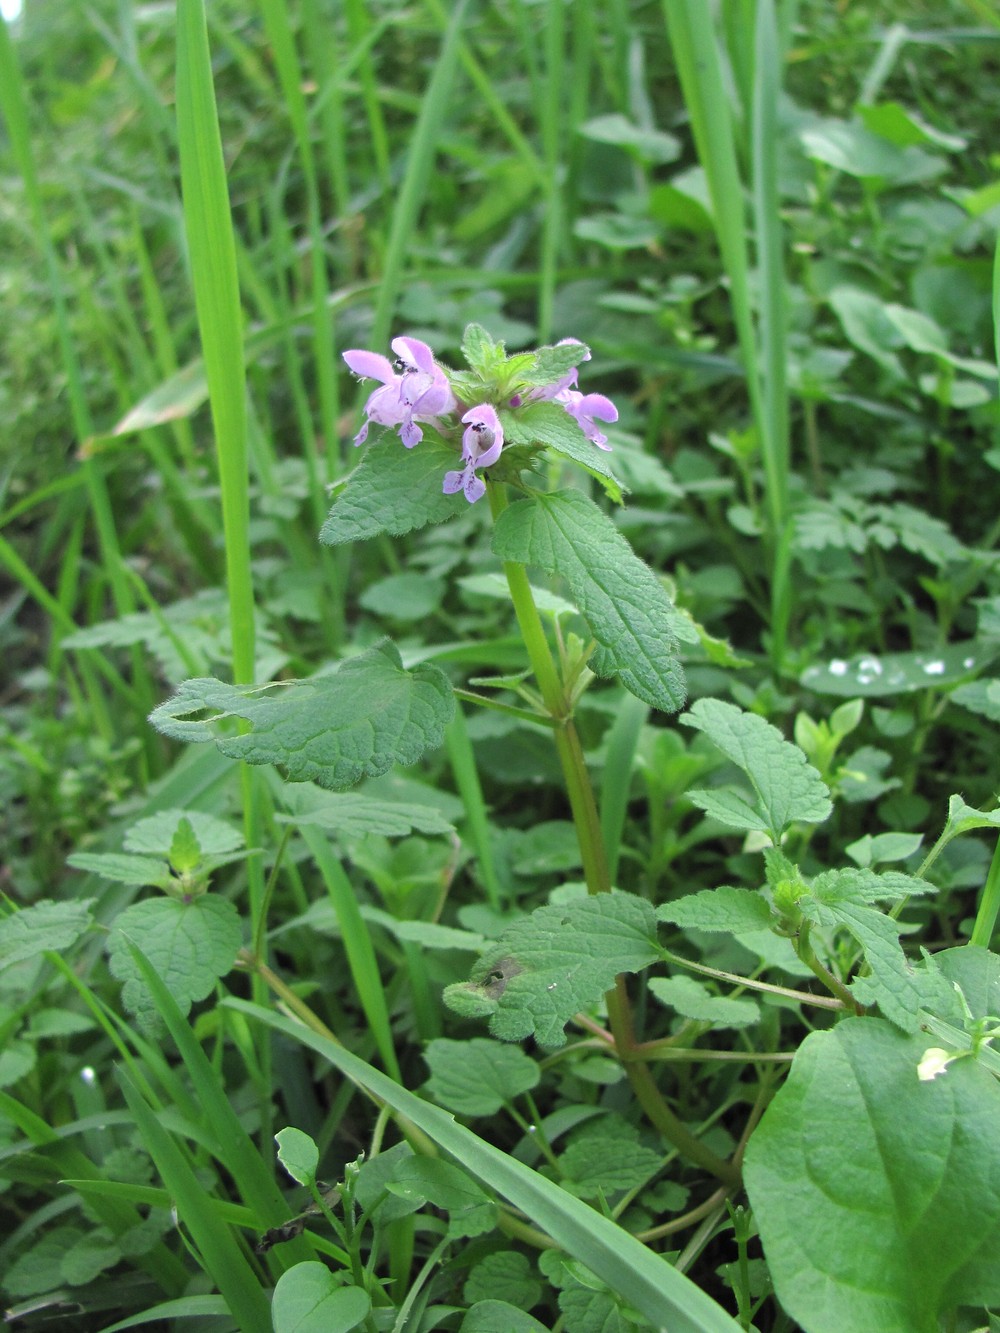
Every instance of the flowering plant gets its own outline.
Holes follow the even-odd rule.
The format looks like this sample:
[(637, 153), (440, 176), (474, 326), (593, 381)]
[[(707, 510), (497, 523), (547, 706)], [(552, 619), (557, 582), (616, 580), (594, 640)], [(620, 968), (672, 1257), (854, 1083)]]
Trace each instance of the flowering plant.
[[(403, 443), (409, 450), (423, 440), (423, 424), (445, 433), (448, 419), (466, 403), (471, 404), (461, 416), (464, 429), (461, 448), (462, 468), (446, 471), (442, 485), (443, 494), (463, 493), (468, 503), (475, 503), (487, 492), (480, 473), (498, 463), (507, 440), (524, 444), (524, 421), (530, 408), (545, 403), (556, 404), (575, 423), (582, 438), (604, 451), (611, 450), (600, 424), (614, 423), (618, 417), (617, 407), (602, 394), (581, 392), (578, 387), (578, 363), (591, 359), (587, 345), (572, 337), (534, 352), (507, 357), (502, 343), (495, 342), (479, 326), (471, 325), (462, 346), (471, 371), (448, 373), (436, 362), (430, 346), (412, 337), (396, 337), (391, 344), (395, 362), (376, 352), (354, 349), (344, 352), (344, 361), (359, 378), (381, 381), (365, 403), (366, 420), (354, 440), (357, 446), (366, 441), (370, 424), (396, 428)], [(540, 433), (536, 443), (560, 446)]]

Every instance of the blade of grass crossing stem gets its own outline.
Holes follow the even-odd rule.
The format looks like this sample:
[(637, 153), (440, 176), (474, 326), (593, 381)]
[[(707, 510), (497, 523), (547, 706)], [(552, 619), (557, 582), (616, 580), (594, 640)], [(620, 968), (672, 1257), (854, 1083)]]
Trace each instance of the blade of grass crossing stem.
[[(787, 390), (784, 385), (784, 318), (778, 307), (784, 296), (776, 181), (777, 103), (781, 57), (775, 26), (772, 0), (762, 0), (757, 9), (751, 139), (754, 171), (754, 217), (757, 228), (758, 264), (768, 264), (767, 282), (763, 281), (761, 335), (765, 359), (763, 384), (750, 296), (743, 183), (740, 178), (730, 107), (714, 23), (714, 8), (698, 0), (663, 0), (667, 26), (699, 156), (708, 181), (716, 233), (730, 285), (731, 302), (746, 375), (749, 400), (764, 464), (768, 530), (771, 544), (772, 662), (779, 670), (784, 656), (785, 632), (790, 613), (789, 540), (787, 532)], [(761, 142), (760, 124), (772, 127), (766, 142)]]
[[(235, 683), (253, 683), (255, 671), (254, 597), (250, 553), (247, 448), (246, 378), (243, 332), (235, 244), (213, 82), (204, 0), (177, 0), (177, 68), (175, 93), (184, 220), (220, 477), (232, 651), (232, 670)], [(245, 762), (239, 770), (246, 845), (250, 850), (260, 846), (260, 780)], [(264, 876), (260, 858), (250, 857), (247, 868), (252, 938), (256, 938), (264, 897)], [(262, 1144), (270, 1144), (271, 1099), (263, 1095), (260, 1102)], [(269, 1071), (270, 1045), (259, 1052), (262, 1069)], [(258, 976), (253, 979), (254, 996), (261, 1000), (265, 992)]]
[(754, 417), (761, 420), (759, 375), (749, 290), (744, 195), (738, 167), (729, 106), (713, 24), (713, 8), (700, 0), (663, 0), (667, 27), (698, 153), (708, 181), (715, 231), (729, 281), (734, 316)]
[[(334, 456), (339, 408), (332, 313), (328, 303), (329, 287), (318, 179), (303, 89), (305, 80), (293, 39), (296, 26), (284, 0), (262, 0), (263, 13), (285, 104), (295, 137), (306, 188), (307, 220), (310, 242), (310, 265), (312, 286), (314, 357), (320, 404), (320, 432), (327, 445), (325, 455), (328, 462)], [(319, 471), (315, 432), (309, 431), (304, 444), (311, 456), (312, 470)], [(332, 480), (330, 476), (322, 475), (322, 483)]]
[(407, 250), (417, 226), (420, 210), (429, 183), (433, 178), (433, 161), (440, 138), (440, 129), (450, 98), (459, 37), (468, 0), (457, 0), (421, 106), (409, 145), (405, 171), (397, 194), (373, 320), (372, 347), (379, 348), (388, 343), (393, 315), (398, 297)]
[(784, 56), (779, 41), (773, 0), (757, 0), (755, 63), (751, 137), (753, 172), (752, 194), (758, 275), (763, 424), (760, 436), (769, 506), (769, 519), (775, 545), (772, 585), (772, 660), (779, 669), (784, 660), (791, 605), (791, 584), (787, 576), (790, 547), (786, 532), (788, 521), (789, 419), (787, 375), (787, 309), (782, 230), (779, 207), (778, 166), (779, 136), (778, 109)]
[(254, 633), (253, 594), (248, 533), (249, 519), (243, 331), (231, 216), (213, 84), (203, 0), (178, 0), (176, 102), (184, 218), (220, 475), (233, 651), (233, 670), (236, 683), (254, 682)]
[(210, 1205), (203, 1185), (195, 1175), (185, 1156), (172, 1137), (162, 1126), (126, 1073), (118, 1069), (119, 1081), (140, 1135), (174, 1203), (179, 1217), (189, 1232), (197, 1249), (200, 1263), (217, 1287), (242, 1333), (272, 1333), (270, 1303), (250, 1263), (227, 1225), (219, 1221)]
[(446, 743), (453, 776), (464, 806), (469, 837), (475, 852), (480, 874), (489, 904), (494, 911), (501, 911), (503, 892), (497, 871), (488, 816), (464, 714), (460, 704), (446, 730)]
[(649, 707), (630, 693), (623, 697), (609, 732), (602, 777), (600, 806), (602, 834), (611, 883), (616, 881), (622, 836), (631, 785), (632, 771), (641, 730), (649, 715)]
[(359, 77), (366, 114), (368, 119), (371, 147), (379, 180), (387, 196), (390, 188), (390, 157), (389, 138), (380, 102), (372, 50), (374, 43), (366, 41), (375, 22), (370, 6), (363, 0), (345, 0), (349, 33), (352, 43), (362, 49), (363, 53), (359, 66)]
[(371, 937), (359, 909), (355, 891), (322, 831), (317, 827), (303, 826), (300, 831), (323, 877), (339, 926), (353, 981), (384, 1067), (395, 1080), (400, 1081), (401, 1075), (394, 1046), (384, 990)]
[(539, 340), (546, 343), (551, 336), (557, 263), (562, 242), (563, 195), (560, 168), (562, 151), (569, 138), (564, 134), (565, 62), (565, 6), (562, 0), (548, 0), (544, 38), (545, 66), (546, 78), (542, 81), (543, 95), (538, 111), (544, 147), (546, 187), (541, 254), (537, 323)]
[[(201, 1119), (215, 1137), (218, 1147), (217, 1156), (233, 1179), (241, 1197), (258, 1217), (261, 1231), (279, 1225), (287, 1219), (288, 1208), (276, 1184), (273, 1173), (242, 1126), (220, 1081), (219, 1072), (213, 1067), (160, 975), (139, 948), (130, 943), (130, 951), (152, 995), (159, 1013), (171, 1035), (190, 1077)], [(304, 1241), (288, 1249), (283, 1246), (278, 1259), (301, 1262), (311, 1257), (311, 1249)], [(279, 1271), (291, 1264), (283, 1261), (278, 1264)]]
[(324, 158), (335, 210), (340, 217), (347, 216), (349, 201), (349, 177), (348, 173), (343, 90), (339, 68), (339, 36), (317, 0), (305, 0), (300, 8), (305, 46), (309, 54), (315, 81), (320, 92), (313, 105), (318, 121)]
[(1000, 839), (996, 845), (978, 909), (969, 943), (987, 948), (991, 945), (996, 928), (997, 918), (1000, 913)]
[(672, 1333), (737, 1333), (739, 1325), (715, 1302), (665, 1260), (620, 1227), (555, 1184), (456, 1123), (452, 1115), (414, 1095), (350, 1053), (300, 1025), (257, 1006), (230, 999), (226, 1003), (315, 1050), (345, 1075), (390, 1105), (485, 1184), (522, 1211), (566, 1251), (622, 1295), (658, 1329), (667, 1328)]

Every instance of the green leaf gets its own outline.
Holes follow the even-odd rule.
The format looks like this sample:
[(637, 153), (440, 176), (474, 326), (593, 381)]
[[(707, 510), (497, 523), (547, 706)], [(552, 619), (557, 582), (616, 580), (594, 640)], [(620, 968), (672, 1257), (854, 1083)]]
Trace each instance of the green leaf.
[(662, 1154), (640, 1143), (638, 1130), (619, 1114), (609, 1114), (589, 1123), (574, 1134), (570, 1143), (558, 1159), (564, 1178), (564, 1186), (581, 1198), (596, 1198), (603, 1192), (606, 1196), (615, 1192), (640, 1188), (659, 1170), (663, 1162)]
[(92, 925), (91, 908), (94, 898), (72, 902), (42, 901), (0, 918), (0, 967), (8, 967), (36, 956), (47, 950), (66, 952)]
[(155, 1030), (158, 1025), (157, 1009), (130, 949), (130, 943), (136, 944), (164, 981), (182, 1014), (187, 1014), (192, 1003), (207, 997), (218, 979), (231, 969), (242, 941), (242, 928), (236, 906), (224, 899), (206, 895), (187, 902), (160, 897), (131, 905), (114, 920), (108, 945), (111, 974), (123, 982), (123, 1001), (145, 1031)]
[(661, 958), (653, 909), (645, 899), (619, 892), (594, 896), (566, 906), (544, 906), (507, 929), (474, 968), (469, 982), (447, 987), (444, 1001), (454, 1009), (466, 997), (482, 1015), (490, 1014), (490, 1032), (501, 1040), (518, 1041), (533, 1034), (542, 1046), (557, 1047), (565, 1042), (564, 1027), (576, 1013), (595, 1004), (612, 985), (617, 974), (636, 971)]
[(915, 1031), (919, 1025), (921, 989), (899, 942), (900, 927), (893, 919), (868, 904), (880, 899), (895, 899), (933, 890), (927, 882), (896, 872), (880, 874), (861, 868), (825, 872), (813, 880), (808, 893), (799, 899), (798, 905), (807, 919), (826, 928), (844, 928), (858, 941), (873, 975), (856, 978), (851, 990), (863, 1004), (878, 1003), (886, 1017), (906, 1031)]
[(497, 1220), (497, 1205), (472, 1176), (457, 1165), (436, 1158), (411, 1156), (401, 1162), (385, 1185), (390, 1193), (420, 1207), (428, 1203), (447, 1212), (449, 1216), (448, 1235), (455, 1238), (477, 1236), (493, 1230)]
[(314, 1051), (356, 1084), (374, 1093), (429, 1136), (441, 1148), (524, 1213), (539, 1228), (616, 1291), (626, 1294), (631, 1304), (657, 1328), (669, 1328), (672, 1333), (736, 1333), (739, 1327), (727, 1312), (661, 1256), (626, 1231), (549, 1180), (455, 1122), (453, 1115), (419, 1098), (337, 1044), (266, 1008), (228, 999), (226, 1005)]
[(693, 929), (711, 932), (736, 934), (769, 928), (772, 923), (772, 911), (768, 902), (760, 893), (747, 889), (729, 886), (722, 886), (715, 889), (707, 889), (658, 906), (656, 914), (660, 920), (674, 923), (684, 929)]
[(494, 531), (493, 550), (502, 559), (534, 565), (566, 579), (574, 599), (600, 647), (590, 664), (598, 675), (618, 675), (622, 684), (640, 699), (666, 712), (676, 711), (684, 702), (685, 690), (675, 630), (678, 614), (653, 571), (641, 560), (599, 507), (578, 491), (563, 491), (514, 503), (500, 515)]
[[(794, 822), (820, 823), (828, 817), (832, 808), (826, 785), (798, 747), (785, 740), (776, 728), (757, 715), (744, 712), (734, 705), (715, 699), (700, 699), (679, 720), (702, 731), (735, 763), (745, 772), (755, 792), (758, 822), (750, 824), (750, 828), (761, 828), (760, 819), (776, 847), (780, 842), (782, 834)], [(703, 797), (710, 796), (717, 802), (720, 793), (688, 792), (688, 798), (701, 806)], [(734, 804), (730, 812), (731, 823), (740, 817), (740, 807)], [(746, 827), (743, 823), (734, 822), (734, 827)]]
[(866, 868), (876, 864), (906, 860), (918, 850), (923, 841), (923, 834), (897, 832), (888, 832), (873, 836), (868, 833), (845, 848), (848, 855), (859, 865)]
[(861, 289), (844, 285), (836, 287), (829, 293), (827, 299), (841, 323), (844, 333), (851, 344), (869, 355), (899, 380), (905, 376), (902, 365), (890, 348), (903, 346), (903, 339), (885, 311), (884, 303), (876, 297)]
[(657, 1000), (685, 1018), (709, 1023), (718, 1028), (742, 1028), (756, 1023), (760, 1017), (759, 1006), (752, 1000), (744, 998), (731, 998), (714, 995), (706, 985), (684, 974), (667, 978), (650, 978), (648, 988)]
[(472, 322), (465, 327), (462, 343), (462, 355), (471, 369), (484, 379), (489, 378), (503, 359), (504, 350), (503, 345), (496, 342), (482, 325)]
[[(333, 790), (352, 786), (363, 777), (384, 774), (394, 763), (413, 764), (426, 750), (440, 745), (455, 705), (449, 680), (438, 667), (425, 663), (405, 671), (397, 649), (387, 639), (355, 658), (343, 662), (334, 673), (263, 690), (232, 685), (210, 678), (184, 682), (173, 697), (155, 709), (150, 721), (165, 734), (185, 742), (214, 740), (222, 754), (254, 764), (281, 764), (292, 781), (312, 780)], [(175, 720), (202, 710), (211, 710), (213, 723), (229, 717), (245, 718), (253, 728), (248, 734), (214, 736), (211, 722)]]
[(458, 465), (458, 450), (426, 430), (423, 439), (414, 449), (407, 450), (395, 435), (386, 435), (370, 445), (358, 468), (350, 475), (336, 496), (328, 517), (319, 534), (321, 542), (331, 545), (370, 539), (383, 533), (400, 536), (429, 524), (441, 523), (467, 510), (468, 504), (463, 495), (445, 495), (442, 490), (444, 474)]
[(408, 571), (389, 575), (371, 584), (361, 593), (359, 601), (364, 608), (378, 615), (405, 622), (424, 620), (438, 609), (446, 587), (442, 579), (418, 572)]
[(11, 1087), (29, 1074), (36, 1066), (38, 1055), (37, 1047), (31, 1042), (8, 1037), (0, 1053), (0, 1088)]
[(540, 1323), (524, 1310), (523, 1306), (516, 1306), (502, 1300), (489, 1299), (480, 1301), (469, 1308), (459, 1329), (459, 1333), (497, 1333), (497, 1329), (503, 1329), (505, 1333), (547, 1333), (546, 1326)]
[(67, 857), (67, 864), (78, 870), (97, 875), (110, 881), (135, 886), (153, 886), (164, 888), (172, 884), (174, 879), (166, 862), (151, 857), (121, 853), (95, 853), (77, 852)]
[(278, 822), (318, 826), (348, 837), (376, 834), (387, 837), (403, 837), (416, 830), (425, 834), (451, 834), (455, 826), (431, 806), (409, 802), (399, 802), (375, 797), (365, 792), (328, 792), (310, 783), (284, 789), (282, 795), (291, 812), (287, 815), (277, 815)]
[(100, 1227), (83, 1234), (65, 1253), (61, 1267), (62, 1279), (72, 1285), (81, 1285), (91, 1282), (102, 1272), (120, 1262), (123, 1254), (107, 1227)]
[(362, 1288), (343, 1285), (340, 1279), (319, 1261), (307, 1261), (296, 1265), (282, 1274), (275, 1287), (272, 1303), (273, 1333), (348, 1333), (359, 1326), (367, 1317), (371, 1308), (370, 1298)]
[[(508, 1302), (507, 1309), (528, 1310), (538, 1303), (542, 1295), (541, 1285), (533, 1273), (527, 1256), (515, 1249), (490, 1253), (472, 1267), (463, 1289), (463, 1298), (469, 1302), (493, 1303)], [(515, 1333), (518, 1327), (516, 1322), (506, 1318), (495, 1320), (491, 1328), (480, 1325), (482, 1333), (493, 1333), (501, 1327)], [(533, 1324), (540, 1328), (533, 1319), (526, 1327), (530, 1329)], [(461, 1328), (467, 1328), (468, 1318)]]
[(679, 140), (673, 135), (666, 132), (637, 125), (618, 112), (592, 117), (579, 126), (577, 132), (587, 139), (617, 146), (632, 152), (644, 162), (662, 164), (675, 161), (680, 155), (681, 147)]
[(923, 1035), (906, 1036), (877, 1018), (843, 1020), (834, 1030), (808, 1036), (796, 1055), (789, 1078), (773, 1100), (747, 1147), (744, 1176), (778, 1297), (789, 1316), (812, 1333), (868, 1329), (886, 1333), (938, 1333), (940, 1317), (961, 1305), (980, 1306), (1000, 1303), (1000, 1159), (1000, 1085), (972, 1059), (958, 1060), (938, 1080), (920, 1082), (916, 1068), (931, 1039)]
[(278, 1146), (278, 1159), (289, 1174), (299, 1185), (310, 1185), (315, 1181), (319, 1155), (317, 1146), (309, 1135), (294, 1127), (287, 1127), (274, 1135)]
[(425, 1086), (428, 1093), (441, 1105), (458, 1114), (470, 1116), (492, 1116), (516, 1097), (536, 1087), (540, 1079), (538, 1064), (518, 1047), (483, 1038), (461, 1041), (439, 1038), (431, 1041), (423, 1054), (432, 1073)]
[(957, 703), (963, 707), (994, 722), (1000, 722), (1000, 679), (990, 678), (959, 685), (950, 695), (951, 701)]
[(810, 666), (801, 673), (800, 684), (820, 694), (854, 697), (886, 697), (955, 684), (987, 666), (997, 655), (996, 647), (974, 640), (948, 646), (934, 653), (859, 654), (847, 660), (835, 658), (826, 664)]
[(129, 852), (169, 857), (179, 825), (183, 819), (191, 825), (203, 858), (226, 856), (241, 849), (244, 845), (243, 833), (232, 824), (202, 811), (169, 808), (140, 820), (129, 829), (124, 838), (124, 846)]
[(549, 401), (527, 403), (515, 409), (501, 409), (499, 413), (507, 444), (528, 446), (543, 445), (578, 464), (601, 483), (606, 493), (617, 504), (622, 504), (624, 487), (611, 470), (606, 454), (588, 439), (577, 422), (559, 403)]
[(984, 812), (969, 806), (959, 794), (949, 797), (948, 817), (944, 832), (950, 841), (955, 836), (983, 828), (1000, 828), (1000, 809)]

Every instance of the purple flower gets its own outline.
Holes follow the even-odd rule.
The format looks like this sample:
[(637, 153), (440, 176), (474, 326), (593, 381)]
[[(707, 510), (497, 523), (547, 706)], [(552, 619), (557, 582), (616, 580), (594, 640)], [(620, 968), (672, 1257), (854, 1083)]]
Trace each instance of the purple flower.
[(374, 390), (365, 406), (367, 419), (354, 440), (355, 446), (365, 443), (370, 423), (386, 426), (399, 426), (400, 437), (407, 448), (413, 448), (422, 438), (423, 432), (417, 424), (418, 420), (429, 421), (454, 409), (456, 402), (445, 373), (435, 363), (431, 349), (425, 343), (412, 338), (398, 337), (390, 344), (397, 360), (394, 364), (380, 354), (362, 350), (347, 350), (342, 358), (358, 377), (381, 380), (381, 387)]
[[(556, 401), (575, 419), (587, 438), (604, 451), (610, 451), (606, 435), (597, 424), (596, 420), (608, 423), (618, 420), (618, 411), (609, 399), (599, 394), (584, 394), (577, 389), (578, 379), (578, 369), (574, 367), (553, 384), (533, 389), (528, 397), (532, 400)], [(581, 340), (565, 338), (555, 345), (579, 344)], [(590, 360), (589, 350), (582, 360)]]
[(469, 503), (474, 503), (482, 497), (486, 488), (482, 479), (476, 475), (476, 468), (487, 468), (498, 461), (503, 447), (504, 439), (502, 426), (493, 407), (485, 403), (472, 408), (462, 416), (462, 422), (467, 423), (462, 442), (462, 457), (465, 463), (464, 469), (446, 473), (443, 484), (443, 493), (452, 494), (462, 489)]
[(609, 451), (611, 447), (607, 444), (607, 435), (595, 424), (598, 420), (606, 423), (615, 422), (618, 418), (618, 412), (614, 404), (603, 395), (594, 393), (584, 394), (574, 390), (566, 389), (556, 396), (556, 400), (562, 403), (565, 409), (577, 422), (587, 438), (602, 450)]

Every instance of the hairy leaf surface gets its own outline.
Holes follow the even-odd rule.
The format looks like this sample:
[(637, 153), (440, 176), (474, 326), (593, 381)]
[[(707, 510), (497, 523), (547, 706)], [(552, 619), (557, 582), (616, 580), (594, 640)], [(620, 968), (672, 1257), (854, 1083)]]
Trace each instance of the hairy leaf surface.
[(682, 620), (653, 571), (639, 558), (603, 512), (581, 492), (563, 491), (514, 503), (499, 516), (493, 536), (493, 551), (502, 559), (533, 565), (566, 579), (572, 595), (600, 648), (589, 663), (599, 675), (617, 674), (623, 685), (640, 699), (666, 712), (676, 711), (685, 699), (685, 685), (677, 647), (677, 624)]
[(746, 803), (720, 805), (718, 792), (689, 792), (688, 797), (703, 808), (706, 799), (716, 817), (723, 818), (719, 810), (728, 810), (732, 827), (753, 829), (763, 827), (777, 847), (784, 831), (795, 821), (818, 823), (826, 819), (832, 808), (826, 784), (799, 748), (786, 740), (777, 729), (758, 715), (744, 712), (734, 705), (717, 699), (699, 699), (680, 720), (702, 731), (735, 763), (746, 773), (756, 796), (755, 810), (758, 822), (742, 822), (739, 809)]
[(564, 1026), (576, 1013), (595, 1004), (612, 985), (618, 973), (637, 971), (660, 958), (653, 909), (646, 900), (625, 893), (603, 894), (564, 906), (544, 906), (503, 932), (491, 950), (476, 964), (469, 982), (448, 987), (444, 995), (449, 1006), (469, 1016), (490, 1016), (490, 1032), (500, 1040), (517, 1041), (534, 1034), (542, 1045), (553, 1047), (565, 1043)]
[[(359, 656), (341, 663), (336, 672), (270, 688), (267, 693), (255, 688), (235, 686), (212, 678), (187, 681), (150, 716), (155, 726), (165, 734), (184, 741), (215, 741), (222, 754), (254, 764), (279, 764), (293, 781), (311, 780), (323, 787), (342, 790), (362, 779), (384, 773), (396, 763), (413, 764), (427, 749), (440, 745), (454, 709), (454, 698), (448, 679), (439, 668), (427, 663), (405, 670), (397, 649), (387, 639)], [(214, 724), (229, 716), (249, 720), (253, 730), (243, 735), (217, 735)], [(178, 720), (205, 709), (213, 715), (209, 722)]]

